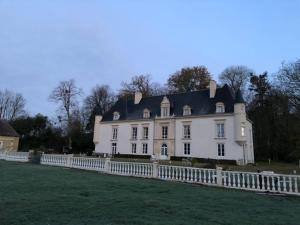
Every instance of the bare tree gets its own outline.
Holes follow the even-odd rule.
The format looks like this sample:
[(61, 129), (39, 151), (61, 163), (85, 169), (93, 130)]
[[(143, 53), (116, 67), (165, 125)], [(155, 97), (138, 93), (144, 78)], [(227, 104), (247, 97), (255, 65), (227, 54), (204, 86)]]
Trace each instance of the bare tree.
[(68, 144), (69, 149), (72, 149), (71, 126), (72, 128), (72, 111), (76, 109), (77, 103), (77, 97), (81, 95), (82, 92), (80, 88), (76, 87), (75, 82), (74, 80), (71, 80), (67, 81), (61, 81), (58, 86), (54, 89), (49, 97), (50, 100), (56, 103), (60, 104), (60, 108), (64, 113), (64, 117), (59, 116), (59, 120), (61, 121), (65, 121), (67, 122), (67, 126)]
[(12, 92), (7, 90), (3, 91), (0, 90), (0, 119), (13, 120), (18, 117), (22, 115), (24, 115), (25, 111), (24, 109), (25, 105), (25, 100), (23, 96), (21, 94), (15, 93)]
[(235, 94), (239, 88), (244, 95), (244, 91), (245, 93), (247, 83), (249, 82), (250, 76), (253, 72), (252, 70), (245, 66), (244, 66), (238, 65), (240, 66), (232, 66), (228, 67), (220, 74), (219, 79), (222, 84), (226, 84), (230, 87), (233, 94)]

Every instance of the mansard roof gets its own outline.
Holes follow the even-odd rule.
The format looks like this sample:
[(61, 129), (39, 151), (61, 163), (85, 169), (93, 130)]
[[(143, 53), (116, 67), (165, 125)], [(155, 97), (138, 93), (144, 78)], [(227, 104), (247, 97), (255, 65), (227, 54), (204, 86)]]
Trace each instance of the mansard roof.
[(20, 136), (18, 134), (13, 128), (7, 121), (0, 119), (0, 136), (18, 137)]
[(172, 94), (157, 96), (148, 97), (144, 97), (138, 104), (134, 104), (134, 99), (130, 99), (122, 98), (118, 100), (115, 104), (108, 112), (103, 115), (102, 121), (113, 121), (113, 112), (117, 111), (121, 114), (119, 120), (136, 120), (143, 119), (143, 111), (146, 107), (150, 112), (150, 118), (154, 118), (161, 115), (161, 103), (165, 95), (169, 99), (170, 103), (170, 115), (174, 115), (176, 117), (181, 117), (183, 114), (183, 108), (186, 104), (191, 107), (191, 116), (213, 114), (216, 110), (216, 102), (223, 102), (225, 105), (225, 113), (232, 113), (234, 109), (234, 99), (232, 95), (228, 86), (224, 85), (223, 87), (217, 88), (215, 97), (210, 99), (209, 93), (209, 89), (184, 93)]

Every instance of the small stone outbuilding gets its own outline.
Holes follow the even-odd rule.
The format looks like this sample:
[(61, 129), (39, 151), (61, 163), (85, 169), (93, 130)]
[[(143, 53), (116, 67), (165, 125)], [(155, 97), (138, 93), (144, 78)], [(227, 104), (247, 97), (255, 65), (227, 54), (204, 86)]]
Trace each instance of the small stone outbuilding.
[(0, 150), (12, 151), (16, 151), (18, 150), (19, 140), (19, 135), (7, 121), (0, 119)]

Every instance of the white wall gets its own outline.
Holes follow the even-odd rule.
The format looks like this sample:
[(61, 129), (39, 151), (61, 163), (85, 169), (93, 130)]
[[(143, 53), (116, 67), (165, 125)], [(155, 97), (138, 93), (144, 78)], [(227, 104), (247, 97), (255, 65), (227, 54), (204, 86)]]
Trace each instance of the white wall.
[[(191, 142), (191, 155), (187, 157), (191, 157), (221, 159), (237, 160), (243, 158), (243, 150), (241, 146), (235, 142), (234, 123), (234, 119), (233, 115), (231, 116), (210, 117), (192, 118), (184, 118), (176, 120), (176, 135), (175, 156), (188, 156), (184, 154), (183, 143), (187, 142)], [(225, 124), (225, 138), (219, 139), (216, 138), (216, 120), (223, 120)], [(191, 120), (191, 140), (183, 140), (183, 122), (187, 122)], [(218, 151), (217, 144), (220, 143), (225, 143), (225, 156), (223, 157), (218, 156)]]
[[(132, 154), (131, 147), (131, 143), (137, 143), (137, 155), (142, 155), (142, 143), (148, 143), (148, 152), (146, 155), (153, 155), (153, 121), (132, 121), (134, 122), (104, 123), (100, 123), (99, 130), (99, 143), (95, 147), (95, 153), (106, 153), (111, 154), (111, 143), (116, 142), (117, 144), (117, 153), (124, 154)], [(138, 127), (137, 140), (135, 141), (131, 140), (131, 130), (133, 125)], [(118, 136), (117, 141), (112, 141), (112, 126), (118, 126)], [(148, 134), (148, 140), (142, 140), (143, 130), (143, 125), (147, 125), (149, 129)]]

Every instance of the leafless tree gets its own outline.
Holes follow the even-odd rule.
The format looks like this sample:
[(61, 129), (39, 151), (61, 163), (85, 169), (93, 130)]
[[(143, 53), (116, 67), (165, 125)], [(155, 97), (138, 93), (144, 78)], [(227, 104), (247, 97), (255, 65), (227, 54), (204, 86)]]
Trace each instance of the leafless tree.
[(233, 94), (235, 94), (239, 88), (243, 94), (246, 88), (247, 83), (249, 82), (250, 76), (253, 72), (252, 70), (245, 66), (239, 66), (241, 65), (237, 66), (232, 66), (228, 67), (220, 74), (219, 79), (222, 84), (226, 84), (230, 87)]
[(73, 80), (69, 80), (67, 81), (61, 81), (58, 86), (54, 89), (49, 97), (50, 101), (60, 104), (60, 108), (64, 114), (63, 117), (59, 115), (59, 119), (61, 122), (65, 121), (67, 122), (67, 126), (68, 144), (69, 149), (72, 149), (71, 126), (72, 128), (72, 111), (78, 109), (77, 104), (78, 106), (77, 98), (82, 94), (82, 90), (75, 85), (75, 81)]
[(0, 90), (0, 119), (13, 120), (18, 117), (25, 114), (25, 110), (24, 109), (25, 105), (25, 101), (24, 97), (20, 94), (12, 92), (7, 90), (3, 91)]

